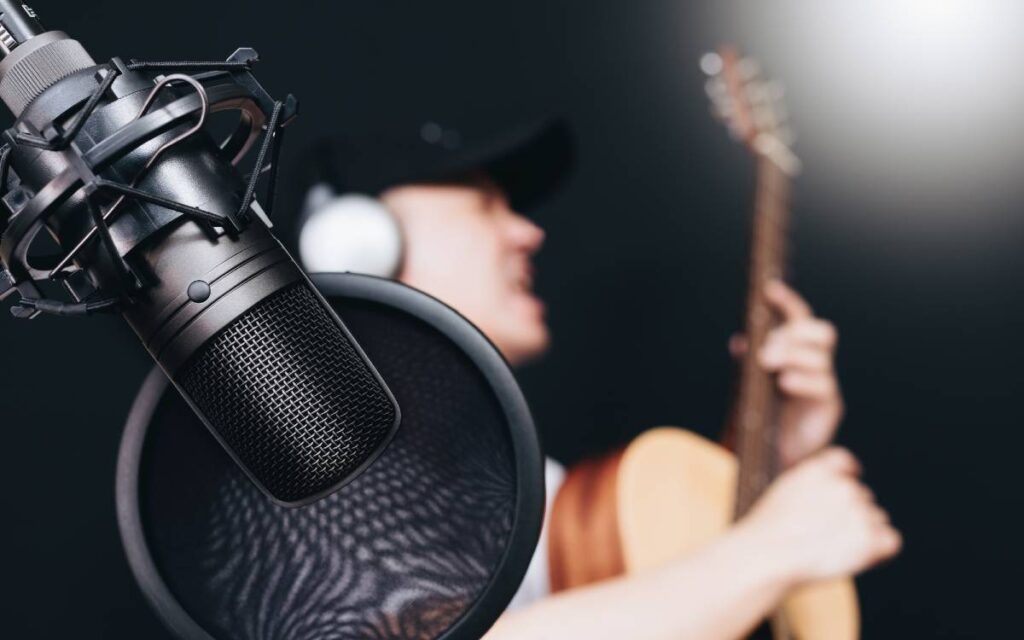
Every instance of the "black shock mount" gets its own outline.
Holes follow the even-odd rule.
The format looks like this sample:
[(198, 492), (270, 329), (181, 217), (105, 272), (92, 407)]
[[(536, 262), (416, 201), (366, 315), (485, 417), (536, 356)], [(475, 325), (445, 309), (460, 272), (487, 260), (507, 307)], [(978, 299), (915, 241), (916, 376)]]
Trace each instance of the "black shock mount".
[[(273, 100), (250, 72), (258, 57), (254, 49), (240, 48), (225, 61), (122, 61), (119, 57), (89, 70), (98, 86), (71, 110), (39, 130), (23, 114), (0, 137), (0, 261), (0, 300), (18, 294), (10, 312), (18, 318), (34, 318), (41, 313), (76, 316), (121, 309), (142, 286), (143, 279), (124, 256), (130, 249), (157, 230), (151, 225), (130, 233), (134, 237), (114, 239), (111, 230), (127, 200), (169, 210), (160, 227), (182, 216), (192, 219), (212, 235), (237, 234), (252, 223), (252, 212), (269, 227), (280, 152), (285, 126), (298, 114), (298, 102), (290, 93), (284, 100)], [(204, 130), (208, 113), (236, 110), (241, 118), (234, 132), (219, 145), (219, 153), (237, 167), (253, 148), (257, 149), (253, 167), (245, 181), (239, 208), (220, 214), (142, 189), (137, 185), (162, 153)], [(136, 117), (99, 141), (91, 141), (85, 150), (79, 143), (84, 128), (97, 109), (111, 102), (111, 90), (117, 79), (133, 74), (150, 79), (153, 85)], [(83, 204), (75, 210), (89, 217), (88, 230), (56, 256), (29, 255), (40, 231), (46, 229), (56, 237), (50, 223), (57, 210), (65, 210), (72, 199)], [(60, 153), (65, 161), (63, 169), (39, 188), (24, 183), (10, 163), (15, 154), (28, 155), (32, 150)], [(125, 156), (174, 129), (192, 123), (189, 128), (151, 152), (131, 181), (112, 179), (108, 170)], [(118, 275), (114, 283), (96, 286), (76, 259), (83, 250), (96, 242)], [(39, 286), (45, 282), (60, 282), (69, 294), (69, 299), (46, 298)], [(192, 91), (183, 94), (170, 88), (189, 85)], [(258, 202), (257, 190), (265, 184)]]

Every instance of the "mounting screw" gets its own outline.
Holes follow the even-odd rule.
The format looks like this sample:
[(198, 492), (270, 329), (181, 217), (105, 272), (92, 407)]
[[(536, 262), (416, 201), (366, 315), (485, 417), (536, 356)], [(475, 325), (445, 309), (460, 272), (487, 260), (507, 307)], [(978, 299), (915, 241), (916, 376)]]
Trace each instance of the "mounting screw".
[(190, 300), (197, 303), (202, 303), (209, 299), (211, 292), (211, 286), (206, 282), (198, 279), (190, 284), (187, 289), (187, 294)]

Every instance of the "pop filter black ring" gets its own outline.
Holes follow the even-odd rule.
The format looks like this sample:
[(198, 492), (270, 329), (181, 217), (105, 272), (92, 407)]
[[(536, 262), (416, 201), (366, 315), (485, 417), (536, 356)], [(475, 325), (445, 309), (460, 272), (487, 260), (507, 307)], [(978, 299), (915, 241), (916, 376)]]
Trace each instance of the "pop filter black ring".
[(123, 545), (130, 568), (145, 597), (167, 627), (179, 637), (200, 640), (215, 640), (199, 626), (177, 601), (160, 575), (145, 541), (138, 503), (138, 471), (147, 427), (161, 397), (169, 385), (166, 375), (158, 367), (154, 367), (146, 378), (131, 408), (120, 445), (116, 473), (115, 489), (118, 524)]
[[(515, 594), (530, 562), (540, 534), (544, 508), (543, 457), (528, 405), (510, 369), (495, 347), (470, 323), (454, 310), (432, 297), (393, 281), (369, 276), (344, 273), (340, 274), (312, 274), (311, 279), (325, 297), (339, 296), (393, 307), (413, 315), (444, 335), (459, 347), (491, 385), (515, 435), (512, 440), (517, 476), (516, 504), (509, 542), (495, 572), (478, 598), (438, 640), (476, 640), (484, 634)], [(128, 563), (144, 595), (166, 626), (182, 639), (216, 640), (185, 610), (161, 576), (147, 543), (139, 504), (139, 472), (148, 426), (169, 383), (160, 368), (154, 368), (145, 380), (130, 411), (119, 448), (115, 488), (118, 524)]]

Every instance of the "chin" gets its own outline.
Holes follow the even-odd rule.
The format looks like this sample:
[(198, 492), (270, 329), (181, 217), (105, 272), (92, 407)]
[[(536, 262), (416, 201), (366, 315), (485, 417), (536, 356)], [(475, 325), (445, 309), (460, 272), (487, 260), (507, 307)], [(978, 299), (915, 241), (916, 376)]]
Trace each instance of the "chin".
[(517, 326), (515, 331), (507, 332), (502, 338), (494, 340), (496, 345), (509, 363), (514, 366), (519, 366), (538, 359), (548, 351), (551, 342), (550, 333), (546, 325), (541, 322), (534, 322), (531, 327), (524, 324)]

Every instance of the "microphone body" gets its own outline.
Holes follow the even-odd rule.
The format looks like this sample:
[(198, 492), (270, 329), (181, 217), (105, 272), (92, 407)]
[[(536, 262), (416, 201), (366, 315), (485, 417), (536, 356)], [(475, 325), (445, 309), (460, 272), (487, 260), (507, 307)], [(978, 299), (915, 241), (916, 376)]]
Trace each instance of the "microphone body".
[[(198, 62), (199, 74), (171, 73), (175, 63), (95, 63), (82, 46), (62, 32), (44, 32), (25, 5), (0, 0), (0, 96), (18, 119), (5, 134), (0, 177), (8, 217), (0, 222), (0, 255), (8, 284), (0, 294), (22, 296), (14, 315), (33, 318), (40, 313), (76, 315), (117, 308), (196, 413), (252, 480), (279, 504), (296, 507), (327, 495), (351, 480), (380, 453), (397, 430), (401, 414), (391, 392), (344, 325), (269, 229), (270, 224), (255, 196), (257, 180), (273, 166), (283, 127), (297, 111), (294, 99), (273, 103), (248, 71), (256, 53), (243, 49), (221, 66)], [(203, 127), (209, 113), (228, 110), (241, 113), (235, 134), (218, 146)], [(43, 230), (58, 247), (58, 256), (42, 267), (31, 249)], [(262, 135), (266, 135), (248, 181), (237, 168)], [(59, 281), (73, 299), (66, 303), (43, 296), (42, 283)], [(265, 201), (272, 204), (272, 185)]]

